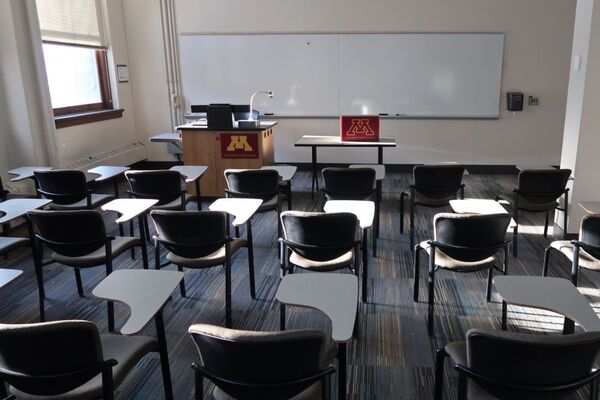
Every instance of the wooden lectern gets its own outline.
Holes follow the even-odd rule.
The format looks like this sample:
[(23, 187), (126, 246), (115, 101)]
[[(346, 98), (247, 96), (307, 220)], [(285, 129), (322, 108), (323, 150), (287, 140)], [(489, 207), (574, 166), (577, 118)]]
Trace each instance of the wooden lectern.
[[(205, 126), (199, 125), (193, 123), (180, 126), (176, 129), (181, 130), (183, 145), (183, 160), (185, 165), (207, 165), (208, 169), (201, 179), (201, 196), (206, 197), (222, 197), (227, 186), (224, 176), (225, 169), (258, 169), (266, 165), (272, 165), (274, 161), (273, 127), (278, 123), (271, 121), (261, 121), (260, 127), (240, 129), (236, 127), (228, 129), (209, 129)], [(195, 193), (194, 184), (188, 186), (188, 193)]]

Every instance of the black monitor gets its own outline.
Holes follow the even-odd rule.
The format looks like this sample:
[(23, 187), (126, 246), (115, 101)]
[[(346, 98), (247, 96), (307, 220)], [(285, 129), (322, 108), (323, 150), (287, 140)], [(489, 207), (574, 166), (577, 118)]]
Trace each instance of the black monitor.
[[(245, 104), (232, 104), (231, 108), (235, 121), (241, 120), (247, 120), (249, 116), (249, 105)], [(198, 114), (205, 113), (206, 115), (207, 111), (208, 105), (191, 105), (191, 113)], [(259, 115), (259, 111), (253, 109), (253, 119), (258, 119)]]
[(206, 108), (207, 124), (207, 128), (212, 129), (230, 129), (233, 127), (232, 110), (232, 106), (229, 104), (211, 104)]

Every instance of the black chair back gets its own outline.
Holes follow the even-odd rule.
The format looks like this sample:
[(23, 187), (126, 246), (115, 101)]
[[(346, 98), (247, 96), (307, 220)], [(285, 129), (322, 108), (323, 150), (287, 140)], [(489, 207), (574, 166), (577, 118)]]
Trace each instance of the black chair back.
[(328, 200), (365, 200), (371, 196), (374, 192), (376, 174), (374, 169), (370, 168), (323, 168), (322, 173), (324, 184), (324, 192)]
[(91, 210), (48, 211), (35, 210), (28, 213), (28, 216), (32, 222), (37, 232), (36, 237), (43, 242), (52, 250), (59, 254), (70, 257), (79, 257), (91, 253), (105, 245), (107, 238), (105, 226), (102, 216), (99, 212)]
[(349, 213), (330, 213), (287, 211), (281, 214), (284, 237), (287, 241), (287, 245), (295, 252), (308, 259), (318, 261), (325, 261), (338, 258), (354, 248), (359, 224), (356, 215)]
[(278, 172), (274, 170), (225, 170), (225, 176), (228, 187), (227, 194), (231, 197), (255, 198), (260, 199), (266, 202), (278, 195), (279, 189), (280, 177)]
[(590, 376), (594, 362), (600, 349), (600, 332), (556, 336), (523, 334), (500, 331), (487, 331), (472, 329), (467, 334), (468, 368), (474, 373), (491, 380), (499, 382), (509, 386), (496, 385), (475, 379), (477, 383), (497, 399), (536, 400), (566, 399), (583, 384), (566, 390), (539, 392), (529, 390), (520, 390), (509, 385), (520, 385), (547, 389), (581, 381)]
[(278, 332), (260, 332), (242, 331), (204, 325), (193, 325), (189, 330), (198, 350), (203, 367), (217, 387), (236, 399), (250, 399), (273, 400), (289, 399), (315, 383), (319, 379), (302, 382), (302, 380), (316, 375), (329, 366), (321, 365), (321, 358), (326, 340), (325, 333), (315, 330), (294, 330)]
[(51, 200), (55, 203), (61, 205), (66, 205), (78, 202), (88, 197), (89, 191), (87, 185), (85, 173), (78, 170), (50, 170), (46, 171), (34, 171), (34, 175), (38, 185), (38, 191), (46, 198)]
[(227, 217), (224, 212), (216, 211), (177, 211), (155, 210), (150, 213), (157, 232), (156, 238), (172, 253), (185, 258), (198, 258), (206, 256), (221, 248), (228, 241), (227, 226)]
[(589, 215), (582, 218), (579, 240), (580, 245), (584, 250), (597, 259), (600, 259), (600, 215)]
[(439, 213), (434, 216), (434, 240), (447, 246), (439, 247), (445, 254), (460, 261), (478, 261), (493, 255), (506, 244), (506, 232), (511, 218), (509, 214), (491, 214), (487, 215), (471, 214)]
[(416, 165), (413, 169), (413, 188), (425, 196), (432, 199), (443, 199), (456, 196), (457, 192), (461, 188), (465, 167), (461, 165), (451, 164), (447, 165)]
[(0, 378), (19, 390), (26, 393), (39, 396), (47, 396), (64, 394), (82, 385), (102, 371), (103, 358), (102, 347), (97, 327), (93, 323), (86, 321), (60, 321), (56, 322), (12, 325), (0, 324)]
[(165, 205), (178, 199), (182, 199), (182, 208), (184, 207), (182, 183), (181, 175), (178, 171), (164, 170), (139, 170), (131, 171), (125, 171), (125, 176), (130, 186), (129, 194), (136, 198), (156, 199), (159, 200), (157, 206)]
[(548, 203), (556, 201), (565, 191), (568, 180), (571, 174), (571, 169), (548, 169), (546, 170), (524, 170), (519, 173), (518, 178), (518, 187), (519, 195), (532, 203)]

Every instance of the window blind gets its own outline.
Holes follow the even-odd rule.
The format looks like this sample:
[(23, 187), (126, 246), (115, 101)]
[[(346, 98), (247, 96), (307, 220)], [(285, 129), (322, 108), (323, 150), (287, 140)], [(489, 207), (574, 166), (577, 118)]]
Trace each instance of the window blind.
[(46, 42), (51, 42), (103, 48), (107, 46), (103, 34), (102, 15), (100, 4), (100, 0), (36, 0), (37, 9), (41, 32), (42, 40)]

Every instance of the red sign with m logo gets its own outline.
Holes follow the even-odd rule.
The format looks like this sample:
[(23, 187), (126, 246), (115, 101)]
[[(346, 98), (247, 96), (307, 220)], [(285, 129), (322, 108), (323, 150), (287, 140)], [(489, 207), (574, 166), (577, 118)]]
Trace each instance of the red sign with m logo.
[(257, 134), (249, 133), (232, 134), (228, 133), (220, 133), (221, 154), (221, 158), (227, 159), (238, 158), (254, 159), (259, 158), (259, 146)]
[(340, 135), (342, 141), (379, 141), (379, 116), (373, 116), (361, 115), (359, 116), (340, 116)]

